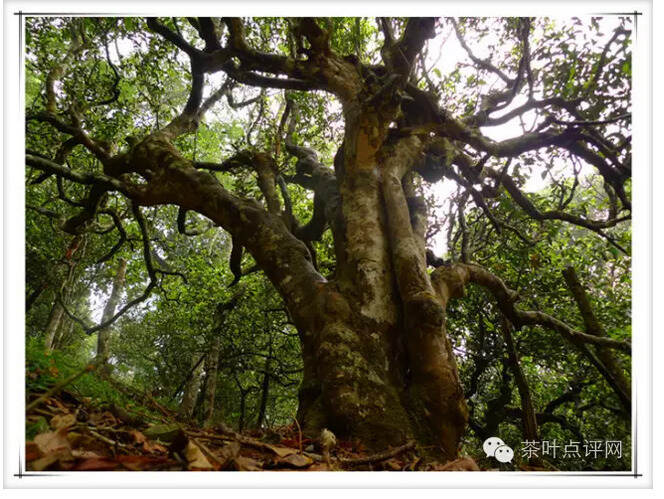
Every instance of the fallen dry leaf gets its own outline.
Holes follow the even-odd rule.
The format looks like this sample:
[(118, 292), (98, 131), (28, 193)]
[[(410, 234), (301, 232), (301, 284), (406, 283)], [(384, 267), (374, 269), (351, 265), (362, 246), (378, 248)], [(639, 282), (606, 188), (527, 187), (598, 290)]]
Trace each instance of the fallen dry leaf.
[(58, 430), (64, 428), (68, 428), (74, 425), (77, 421), (76, 414), (69, 414), (55, 415), (50, 421), (50, 425), (53, 429)]
[(215, 468), (209, 461), (203, 453), (199, 447), (190, 440), (187, 444), (185, 451), (185, 456), (187, 460), (189, 469), (206, 470), (210, 470)]
[(238, 471), (262, 471), (261, 463), (254, 459), (247, 457), (239, 456), (233, 459), (234, 468)]
[(46, 400), (46, 405), (48, 405), (53, 406), (57, 408), (61, 411), (65, 413), (69, 412), (66, 406), (63, 405), (57, 398), (51, 397)]
[(142, 471), (156, 465), (164, 464), (171, 461), (165, 456), (154, 457), (139, 455), (119, 455), (116, 460), (126, 468), (132, 471)]
[(111, 425), (115, 425), (119, 423), (116, 417), (109, 411), (104, 411), (101, 416), (102, 417), (102, 421), (106, 422)]
[(220, 468), (224, 469), (228, 467), (231, 462), (238, 457), (241, 447), (239, 443), (234, 441), (226, 444), (222, 447), (216, 450), (215, 454), (218, 458), (220, 464)]
[[(300, 444), (299, 439), (295, 438), (285, 438), (281, 440), (280, 444), (287, 447), (298, 448), (299, 448)], [(305, 447), (312, 443), (312, 440), (308, 438), (303, 438), (302, 441), (302, 446)]]
[(473, 459), (469, 457), (463, 457), (456, 460), (449, 462), (444, 465), (440, 467), (433, 468), (438, 471), (480, 471), (479, 467)]
[(115, 470), (119, 466), (118, 462), (110, 458), (104, 457), (91, 457), (84, 460), (76, 465), (72, 470), (81, 471), (108, 471)]
[(387, 460), (382, 463), (383, 467), (387, 470), (396, 471), (401, 471), (403, 467), (401, 463), (396, 459), (392, 458), (392, 459)]
[(281, 458), (291, 455), (292, 454), (294, 454), (298, 451), (295, 449), (286, 447), (270, 445), (271, 444), (265, 444), (266, 448), (268, 448), (278, 456)]
[(130, 430), (129, 432), (133, 439), (135, 443), (143, 443), (147, 441), (147, 438), (144, 434), (137, 430)]
[(156, 442), (146, 441), (142, 443), (142, 448), (145, 452), (154, 453), (152, 452), (160, 453), (164, 453), (168, 452), (168, 449), (164, 446)]
[(70, 445), (67, 436), (67, 428), (62, 428), (52, 432), (42, 433), (35, 436), (34, 441), (42, 455), (46, 456), (47, 455), (65, 450), (70, 451)]
[(41, 454), (38, 447), (34, 442), (30, 441), (26, 442), (26, 461), (31, 461), (36, 459), (40, 457)]
[(144, 434), (137, 430), (130, 430), (129, 433), (132, 437), (134, 442), (138, 444), (141, 444), (141, 448), (146, 452), (155, 452), (164, 453), (168, 451), (166, 447), (156, 442), (150, 441)]
[(319, 463), (315, 463), (310, 466), (305, 470), (307, 471), (331, 471), (331, 468), (325, 462), (321, 462)]
[(60, 459), (60, 455), (58, 453), (54, 453), (35, 460), (30, 463), (28, 467), (32, 471), (42, 471), (46, 469), (55, 463)]
[(279, 459), (278, 464), (285, 465), (296, 468), (303, 468), (309, 466), (313, 464), (313, 460), (307, 456), (298, 454), (291, 454)]

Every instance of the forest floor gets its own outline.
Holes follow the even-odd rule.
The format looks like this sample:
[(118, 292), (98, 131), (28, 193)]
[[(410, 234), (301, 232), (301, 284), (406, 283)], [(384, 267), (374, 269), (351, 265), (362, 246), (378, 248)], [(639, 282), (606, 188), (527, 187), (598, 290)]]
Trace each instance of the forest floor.
[(66, 387), (74, 380), (93, 368), (89, 368), (51, 387), (44, 393), (29, 393), (26, 415), (26, 464), (29, 471), (59, 470), (72, 471), (181, 471), (185, 470), (208, 471), (332, 471), (355, 470), (410, 471), (480, 471), (475, 461), (468, 457), (444, 464), (426, 462), (418, 455), (412, 442), (377, 454), (368, 453), (361, 445), (352, 442), (338, 441), (330, 433), (327, 438), (327, 448), (320, 447), (322, 442), (304, 438), (296, 423), (273, 430), (236, 432), (223, 425), (205, 428), (178, 421), (175, 414), (147, 394), (142, 406), (132, 404), (98, 403)]

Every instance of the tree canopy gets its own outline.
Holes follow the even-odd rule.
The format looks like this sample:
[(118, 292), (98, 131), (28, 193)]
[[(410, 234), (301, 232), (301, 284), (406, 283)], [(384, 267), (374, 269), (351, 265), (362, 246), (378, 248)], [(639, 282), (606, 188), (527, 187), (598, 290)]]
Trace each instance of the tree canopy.
[[(26, 21), (26, 312), (29, 370), (54, 360), (80, 366), (96, 356), (98, 384), (74, 384), (89, 395), (118, 401), (117, 384), (140, 392), (200, 427), (224, 426), (267, 434), (296, 423), (306, 438), (316, 439), (324, 427), (361, 448), (378, 451), (412, 442), (429, 461), (444, 463), (468, 454), (484, 469), (497, 464), (482, 453), (482, 441), (495, 435), (512, 444), (517, 468), (630, 470), (631, 414), (631, 19), (617, 16), (577, 18), (97, 18), (29, 17)], [(622, 455), (527, 456), (520, 452), (525, 441), (586, 442), (622, 441)], [(28, 379), (28, 392), (41, 391), (47, 382)]]

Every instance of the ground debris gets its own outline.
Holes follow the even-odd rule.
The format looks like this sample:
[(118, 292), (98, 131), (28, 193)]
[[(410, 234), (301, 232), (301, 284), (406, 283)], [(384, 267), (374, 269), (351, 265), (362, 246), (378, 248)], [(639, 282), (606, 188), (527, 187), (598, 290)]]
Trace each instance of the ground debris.
[(477, 470), (477, 466), (471, 457), (445, 464), (422, 465), (413, 442), (375, 454), (368, 453), (359, 443), (341, 440), (325, 447), (320, 442), (304, 437), (295, 423), (264, 433), (253, 431), (238, 433), (224, 425), (204, 429), (179, 422), (165, 412), (162, 423), (148, 423), (146, 419), (129, 417), (123, 412), (93, 405), (91, 400), (63, 390), (59, 393), (42, 399), (39, 406), (34, 405), (26, 416), (28, 423), (37, 429), (35, 436), (25, 444), (26, 469), (34, 471), (54, 470), (75, 471), (330, 471), (357, 470), (405, 471), (426, 470)]

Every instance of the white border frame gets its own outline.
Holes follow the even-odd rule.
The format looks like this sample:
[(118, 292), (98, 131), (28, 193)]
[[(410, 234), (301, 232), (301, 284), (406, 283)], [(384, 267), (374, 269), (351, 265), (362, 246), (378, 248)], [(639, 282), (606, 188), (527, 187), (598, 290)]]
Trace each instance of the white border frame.
[[(3, 222), (4, 312), (3, 337), (4, 357), (4, 444), (3, 481), (6, 488), (77, 487), (214, 487), (225, 488), (314, 487), (337, 488), (363, 487), (405, 488), (455, 487), (496, 488), (525, 487), (548, 488), (564, 487), (647, 488), (652, 486), (652, 182), (652, 3), (646, 0), (624, 1), (493, 2), (468, 0), (439, 2), (411, 1), (374, 3), (366, 1), (309, 2), (287, 1), (180, 2), (176, 3), (141, 1), (58, 2), (9, 0), (3, 4), (4, 64), (4, 184)], [(18, 42), (19, 38), (18, 11), (46, 13), (53, 12), (102, 12), (114, 15), (286, 15), (389, 15), (500, 16), (523, 15), (565, 17), (576, 15), (616, 12), (639, 12), (633, 56), (634, 93), (633, 98), (633, 250), (633, 360), (633, 372), (634, 424), (633, 452), (640, 476), (599, 476), (594, 472), (567, 473), (495, 472), (474, 473), (454, 472), (422, 472), (400, 473), (350, 472), (341, 475), (329, 472), (296, 473), (274, 472), (269, 473), (105, 472), (57, 472), (45, 477), (16, 477), (19, 449), (24, 453), (24, 264), (24, 158), (24, 115), (23, 74), (19, 82), (17, 73), (22, 64)]]

